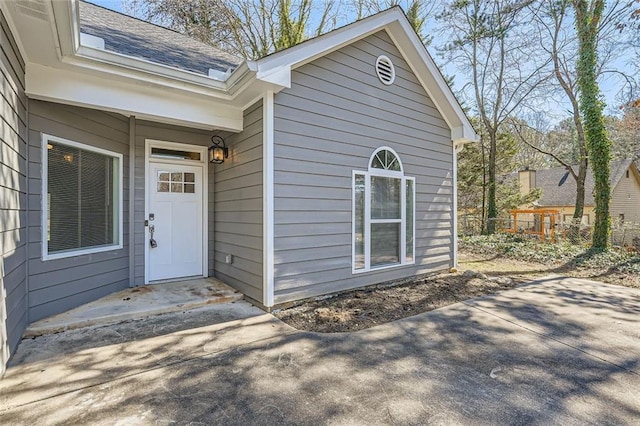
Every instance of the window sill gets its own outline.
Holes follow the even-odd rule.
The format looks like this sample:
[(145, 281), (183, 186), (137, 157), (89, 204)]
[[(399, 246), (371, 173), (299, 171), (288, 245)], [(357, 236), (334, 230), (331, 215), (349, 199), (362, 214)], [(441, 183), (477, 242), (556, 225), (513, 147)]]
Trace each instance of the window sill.
[(401, 264), (394, 264), (377, 267), (368, 269), (352, 269), (352, 273), (353, 275), (365, 273), (375, 272), (382, 271), (390, 269), (399, 268), (409, 266), (414, 266), (416, 261), (412, 261), (414, 262), (410, 262)]
[(118, 250), (123, 248), (122, 244), (114, 245), (94, 247), (78, 250), (59, 252), (48, 254), (43, 254), (42, 259), (44, 261), (60, 259), (85, 255)]

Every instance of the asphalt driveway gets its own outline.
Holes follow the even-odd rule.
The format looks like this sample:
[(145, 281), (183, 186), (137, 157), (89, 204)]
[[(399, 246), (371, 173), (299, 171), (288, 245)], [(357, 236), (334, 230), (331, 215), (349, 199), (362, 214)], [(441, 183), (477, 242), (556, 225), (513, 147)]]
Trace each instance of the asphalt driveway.
[(548, 278), (498, 295), (472, 300), (359, 332), (338, 334), (299, 332), (242, 302), (187, 313), (173, 314), (106, 327), (77, 330), (24, 341), (0, 385), (0, 424), (213, 424), (236, 425), (267, 424), (564, 424), (636, 424), (640, 422), (640, 290), (575, 279)]

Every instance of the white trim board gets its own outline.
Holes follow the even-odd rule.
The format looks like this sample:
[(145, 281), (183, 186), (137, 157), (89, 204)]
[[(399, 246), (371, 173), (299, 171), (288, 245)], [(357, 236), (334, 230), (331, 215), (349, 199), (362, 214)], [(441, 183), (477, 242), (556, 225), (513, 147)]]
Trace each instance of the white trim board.
[(268, 90), (263, 99), (263, 300), (262, 302), (265, 307), (270, 307), (274, 305), (274, 282), (275, 278), (274, 265), (274, 234), (275, 230), (274, 219), (274, 129), (274, 93)]
[[(186, 144), (150, 139), (145, 139), (145, 152), (144, 159), (145, 163), (144, 174), (145, 189), (144, 190), (145, 197), (144, 202), (144, 220), (147, 220), (149, 216), (149, 168), (150, 162), (165, 164), (185, 164), (202, 167), (202, 222), (202, 277), (208, 277), (208, 262), (209, 258), (208, 243), (208, 165), (207, 146)], [(156, 158), (152, 159), (150, 154), (153, 147), (199, 152), (201, 156), (201, 160), (173, 160)], [(144, 239), (144, 284), (149, 284), (149, 246), (148, 242), (149, 236), (148, 226), (145, 226)], [(172, 281), (173, 279), (160, 281)]]

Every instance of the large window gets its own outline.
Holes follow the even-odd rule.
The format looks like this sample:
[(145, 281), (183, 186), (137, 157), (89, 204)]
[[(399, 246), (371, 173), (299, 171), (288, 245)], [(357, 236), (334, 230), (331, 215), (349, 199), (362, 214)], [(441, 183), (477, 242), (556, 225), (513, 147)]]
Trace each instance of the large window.
[(43, 135), (43, 219), (42, 223), (43, 235), (43, 259), (52, 259), (122, 248), (122, 155), (48, 135)]
[(368, 171), (353, 171), (353, 269), (355, 273), (374, 269), (414, 263), (415, 245), (414, 241), (415, 229), (414, 213), (415, 199), (415, 182), (414, 178), (404, 176), (402, 165), (398, 156), (391, 148), (383, 147), (376, 150), (371, 157)]

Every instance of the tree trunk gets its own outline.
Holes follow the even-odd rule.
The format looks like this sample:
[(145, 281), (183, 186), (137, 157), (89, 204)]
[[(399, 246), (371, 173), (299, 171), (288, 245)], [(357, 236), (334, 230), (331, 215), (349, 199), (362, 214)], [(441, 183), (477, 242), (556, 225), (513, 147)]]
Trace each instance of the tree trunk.
[(609, 210), (610, 194), (610, 145), (604, 124), (603, 107), (597, 82), (597, 42), (598, 26), (605, 3), (601, 0), (594, 0), (592, 5), (585, 0), (574, 0), (574, 5), (576, 12), (576, 28), (578, 33), (579, 43), (578, 72), (578, 85), (580, 92), (580, 108), (582, 113), (587, 146), (594, 177), (595, 217), (592, 240), (592, 247), (596, 250), (604, 250), (608, 248), (611, 222)]
[(569, 232), (570, 240), (574, 243), (579, 243), (581, 221), (584, 214), (585, 190), (585, 185), (588, 163), (587, 157), (582, 157), (584, 158), (580, 161), (578, 173), (576, 180), (576, 198), (572, 224)]
[[(482, 200), (481, 223), (481, 232), (485, 233), (487, 229), (486, 226), (486, 221), (487, 213), (486, 215), (487, 185), (487, 175), (485, 155), (486, 155), (485, 151), (484, 140), (480, 140), (481, 148), (482, 170)], [(484, 136), (481, 137), (484, 138)]]
[(489, 134), (490, 148), (489, 146), (488, 183), (487, 218), (487, 233), (491, 235), (496, 232), (496, 220), (498, 213), (496, 198), (496, 167), (497, 145), (497, 132), (492, 129), (487, 129)]

